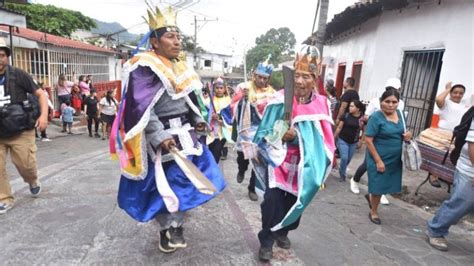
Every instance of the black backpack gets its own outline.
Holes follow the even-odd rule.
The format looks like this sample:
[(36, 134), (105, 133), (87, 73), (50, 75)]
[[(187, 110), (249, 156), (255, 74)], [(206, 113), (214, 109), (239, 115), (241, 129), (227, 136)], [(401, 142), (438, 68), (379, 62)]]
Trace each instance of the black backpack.
[[(470, 128), (472, 121), (474, 117), (474, 105), (464, 114), (459, 125), (454, 128), (453, 135), (451, 142), (451, 145), (454, 141), (455, 148), (450, 152), (449, 156), (451, 161), (455, 166), (459, 158), (462, 148), (466, 142), (466, 137)], [(449, 149), (443, 160), (443, 164), (445, 162), (449, 152)]]
[[(30, 130), (35, 128), (36, 122), (40, 115), (39, 99), (35, 95), (31, 94), (27, 94), (26, 100), (19, 103), (12, 103), (4, 106), (0, 108), (0, 138), (7, 138), (12, 137), (19, 134), (25, 130)], [(9, 77), (8, 89), (15, 88), (17, 78), (15, 70), (10, 68)]]

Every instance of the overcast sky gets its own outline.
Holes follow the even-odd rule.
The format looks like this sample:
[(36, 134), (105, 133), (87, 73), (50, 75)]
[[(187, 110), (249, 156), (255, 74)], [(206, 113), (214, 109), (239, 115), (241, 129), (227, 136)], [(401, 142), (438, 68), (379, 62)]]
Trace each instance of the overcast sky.
[[(310, 35), (317, 3), (317, 0), (296, 0), (292, 1), (272, 0), (192, 0), (195, 4), (178, 13), (178, 25), (185, 35), (194, 35), (194, 15), (199, 20), (205, 19), (218, 21), (198, 22), (200, 29), (197, 34), (198, 44), (208, 51), (234, 55), (238, 56), (242, 54), (245, 47), (250, 49), (254, 44), (255, 38), (264, 33), (271, 28), (288, 27), (295, 35), (299, 44)], [(144, 0), (32, 0), (33, 3), (49, 4), (82, 12), (85, 15), (106, 22), (117, 22), (133, 33), (145, 33), (148, 29), (142, 17), (146, 14), (146, 6)], [(358, 0), (330, 0), (328, 20), (330, 21), (334, 15), (341, 12), (348, 6), (352, 4)], [(163, 5), (176, 3), (176, 0), (150, 0), (153, 4)]]

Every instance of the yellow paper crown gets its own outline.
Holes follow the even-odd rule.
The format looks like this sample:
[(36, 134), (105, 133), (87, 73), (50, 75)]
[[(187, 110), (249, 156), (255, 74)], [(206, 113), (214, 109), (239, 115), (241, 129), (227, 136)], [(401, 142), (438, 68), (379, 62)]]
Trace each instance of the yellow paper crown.
[(158, 6), (155, 7), (155, 11), (153, 11), (153, 8), (150, 3), (147, 2), (148, 8), (147, 12), (148, 16), (148, 19), (144, 17), (145, 20), (149, 26), (151, 30), (154, 30), (165, 27), (177, 27), (177, 12), (174, 11), (171, 6), (164, 8), (163, 13), (158, 7)]
[(308, 72), (316, 74), (318, 74), (321, 63), (320, 55), (319, 52), (316, 47), (312, 46), (307, 46), (302, 49), (304, 53), (296, 53), (296, 58), (294, 64), (295, 71), (301, 71)]

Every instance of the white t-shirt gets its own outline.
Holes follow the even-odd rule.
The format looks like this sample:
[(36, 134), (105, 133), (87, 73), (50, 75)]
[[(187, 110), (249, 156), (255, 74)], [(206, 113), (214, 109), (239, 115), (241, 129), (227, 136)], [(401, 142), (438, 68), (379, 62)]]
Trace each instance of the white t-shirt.
[(461, 151), (460, 156), (458, 160), (456, 165), (456, 169), (463, 174), (472, 177), (474, 177), (474, 166), (471, 162), (470, 158), (469, 157), (468, 148), (469, 142), (474, 143), (474, 119), (473, 119), (468, 133), (466, 137), (466, 142), (463, 147)]
[(9, 104), (11, 100), (10, 95), (5, 96), (5, 87), (2, 83), (2, 85), (0, 85), (0, 107), (2, 107), (7, 104)]
[[(368, 117), (369, 116), (375, 112), (380, 110), (380, 99), (376, 97), (377, 98), (374, 98), (370, 101), (365, 113)], [(401, 111), (403, 114), (403, 112), (405, 105), (404, 106), (404, 101), (400, 99), (398, 105), (397, 109)]]
[(114, 102), (115, 101), (111, 101), (109, 105), (109, 103), (106, 98), (107, 97), (103, 97), (100, 101), (99, 103), (102, 107), (102, 111), (101, 111), (103, 114), (112, 116), (115, 115), (116, 105)]
[(464, 114), (470, 107), (462, 102), (460, 103), (456, 103), (452, 101), (448, 98), (445, 101), (444, 107), (440, 108), (439, 115), (439, 120), (438, 127), (444, 129), (448, 130), (453, 131), (456, 126), (461, 122), (461, 119)]

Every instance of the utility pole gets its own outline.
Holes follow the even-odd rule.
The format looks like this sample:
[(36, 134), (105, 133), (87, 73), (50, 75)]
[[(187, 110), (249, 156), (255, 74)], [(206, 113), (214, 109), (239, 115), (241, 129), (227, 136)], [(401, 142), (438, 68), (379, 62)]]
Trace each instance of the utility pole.
[(195, 69), (197, 70), (197, 61), (196, 63), (197, 57), (197, 18), (198, 17), (194, 16), (194, 39), (193, 56), (193, 64)]
[[(205, 19), (197, 19), (197, 16), (194, 16), (194, 42), (193, 55), (194, 61), (193, 63), (196, 70), (198, 68), (197, 61), (197, 32), (209, 22), (218, 21), (218, 18), (212, 19), (210, 20), (205, 17), (203, 18)], [(198, 30), (198, 22), (204, 22), (199, 28)]]

